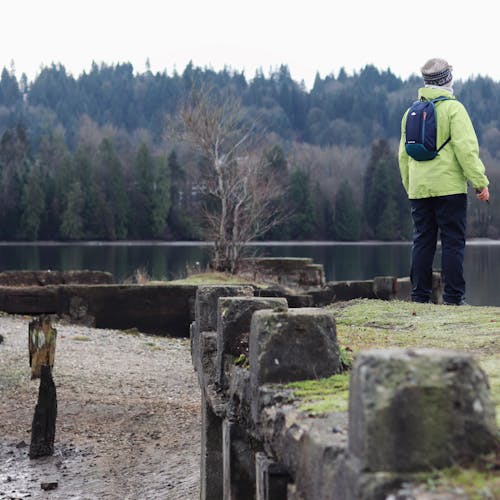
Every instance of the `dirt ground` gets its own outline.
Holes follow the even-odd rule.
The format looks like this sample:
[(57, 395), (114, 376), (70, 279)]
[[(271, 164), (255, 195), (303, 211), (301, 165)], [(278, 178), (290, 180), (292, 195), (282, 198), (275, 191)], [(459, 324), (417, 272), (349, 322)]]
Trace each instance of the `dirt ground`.
[[(149, 499), (186, 500), (199, 498), (200, 414), (200, 394), (191, 363), (188, 340), (148, 336), (138, 333), (96, 329), (54, 322), (58, 334), (53, 376), (57, 391), (58, 411), (56, 427), (55, 453), (52, 457), (30, 460), (28, 456), (32, 421), (38, 394), (39, 380), (31, 381), (28, 354), (28, 323), (33, 318), (2, 315), (0, 319), (0, 335), (4, 337), (0, 345), (0, 499)], [(42, 483), (57, 483), (57, 487), (50, 491), (42, 490)]]

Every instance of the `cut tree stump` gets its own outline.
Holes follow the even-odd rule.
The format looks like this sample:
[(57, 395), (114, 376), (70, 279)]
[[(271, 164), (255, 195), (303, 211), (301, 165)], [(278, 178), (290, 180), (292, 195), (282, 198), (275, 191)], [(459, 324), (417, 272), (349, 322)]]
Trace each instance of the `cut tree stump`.
[(29, 457), (33, 459), (52, 455), (54, 451), (55, 430), (57, 413), (57, 401), (56, 388), (52, 376), (50, 367), (44, 364), (41, 368), (41, 378), (38, 399), (32, 423), (31, 441), (29, 453)]
[(57, 332), (53, 327), (52, 329), (50, 317), (45, 315), (33, 320), (29, 324), (29, 333), (28, 337), (29, 357), (32, 379), (40, 378), (41, 370), (42, 366), (47, 365), (52, 370), (54, 364)]

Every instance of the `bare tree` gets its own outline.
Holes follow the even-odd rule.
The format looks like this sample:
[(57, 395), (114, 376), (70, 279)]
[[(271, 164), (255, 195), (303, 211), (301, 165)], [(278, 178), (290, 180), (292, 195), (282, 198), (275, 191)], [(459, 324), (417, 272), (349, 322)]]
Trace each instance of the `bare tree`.
[(221, 96), (212, 89), (192, 90), (189, 100), (181, 106), (179, 114), (183, 128), (183, 138), (196, 147), (205, 160), (201, 177), (201, 189), (211, 201), (204, 209), (204, 217), (206, 221), (207, 238), (214, 241), (213, 268), (219, 271), (237, 272), (239, 263), (247, 248), (247, 244), (262, 235), (275, 225), (282, 222), (283, 218), (276, 200), (283, 194), (280, 185), (266, 167), (259, 150), (255, 127), (248, 121), (239, 100), (231, 96)]

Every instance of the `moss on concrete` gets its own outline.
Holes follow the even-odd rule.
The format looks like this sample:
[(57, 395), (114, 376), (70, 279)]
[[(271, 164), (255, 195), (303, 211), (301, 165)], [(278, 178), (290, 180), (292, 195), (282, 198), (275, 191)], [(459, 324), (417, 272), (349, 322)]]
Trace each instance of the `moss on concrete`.
[[(500, 308), (490, 307), (464, 306), (460, 307), (429, 304), (418, 304), (400, 301), (385, 301), (369, 299), (361, 299), (347, 302), (334, 304), (328, 308), (336, 319), (338, 341), (342, 352), (354, 357), (361, 350), (372, 348), (407, 347), (424, 347), (462, 350), (473, 354), (488, 375), (493, 399), (496, 407), (497, 421), (500, 427)], [(348, 396), (348, 375), (336, 375), (329, 378), (295, 383), (289, 385), (298, 401), (301, 409), (316, 415), (333, 411), (346, 411)], [(341, 379), (346, 387), (337, 385)]]
[(336, 319), (338, 341), (341, 346), (352, 351), (354, 355), (362, 349), (398, 347), (423, 347), (462, 350), (473, 354), (488, 375), (493, 399), (496, 407), (497, 421), (500, 426), (500, 308), (494, 307), (460, 306), (462, 307), (427, 304), (421, 304), (399, 301), (385, 301), (363, 299), (335, 304), (329, 307)]
[(293, 390), (294, 396), (300, 400), (300, 410), (314, 415), (318, 415), (331, 412), (347, 412), (349, 384), (349, 374), (338, 374), (330, 377), (316, 380), (301, 381), (288, 384), (285, 387)]
[[(497, 422), (500, 427), (500, 308), (468, 306), (459, 307), (428, 304), (416, 304), (407, 302), (362, 299), (336, 304), (329, 307), (336, 319), (338, 341), (341, 349), (355, 357), (359, 351), (370, 348), (411, 347), (423, 347), (462, 350), (473, 354), (488, 376), (493, 400), (496, 407)], [(494, 455), (479, 457), (479, 462), (467, 467), (454, 467), (426, 474), (415, 475), (410, 480), (419, 491), (448, 494), (463, 493), (460, 497), (473, 500), (494, 499), (500, 490), (500, 476), (498, 472), (498, 458)], [(298, 382), (287, 385), (292, 389), (300, 409), (315, 416), (336, 411), (347, 411), (349, 374), (342, 374), (323, 379)]]
[(500, 488), (500, 475), (497, 469), (495, 454), (481, 457), (479, 461), (466, 467), (455, 466), (427, 473), (420, 473), (408, 478), (407, 484), (412, 484), (418, 491), (419, 497), (424, 498), (426, 493), (432, 493), (441, 498), (452, 498), (451, 494), (459, 498), (466, 498), (469, 500), (490, 500), (497, 499)]

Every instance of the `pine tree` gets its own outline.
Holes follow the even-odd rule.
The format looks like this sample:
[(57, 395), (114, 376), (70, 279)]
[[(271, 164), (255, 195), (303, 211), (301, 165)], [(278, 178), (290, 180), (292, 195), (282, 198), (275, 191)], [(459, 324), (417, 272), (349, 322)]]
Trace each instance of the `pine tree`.
[(160, 238), (164, 236), (167, 229), (167, 222), (171, 204), (170, 178), (169, 163), (164, 157), (159, 157), (157, 160), (157, 177), (154, 189), (152, 203), (151, 224), (152, 236), (156, 238)]
[(370, 159), (365, 173), (364, 184), (364, 213), (368, 236), (380, 239), (399, 239), (407, 235), (408, 204), (402, 187), (395, 153), (392, 153), (386, 140), (379, 140), (373, 144)]
[(6, 68), (3, 68), (0, 79), (0, 106), (13, 107), (19, 104), (22, 98), (19, 86), (15, 75), (10, 73)]
[(101, 182), (98, 182), (99, 190), (99, 208), (100, 214), (99, 218), (105, 222), (105, 230), (104, 237), (111, 239), (124, 239), (127, 235), (128, 213), (128, 200), (125, 179), (122, 164), (115, 151), (112, 143), (110, 139), (106, 138), (101, 141), (98, 151), (98, 175)]
[(67, 193), (65, 207), (62, 217), (62, 221), (60, 231), (61, 236), (65, 239), (74, 240), (82, 239), (84, 235), (84, 221), (83, 217), (84, 197), (82, 187), (78, 180), (74, 180)]
[(21, 235), (29, 240), (37, 240), (46, 206), (44, 185), (40, 165), (34, 162), (30, 167), (23, 187), (21, 199), (22, 214), (21, 217)]
[(353, 241), (359, 239), (361, 226), (360, 215), (359, 209), (357, 208), (352, 189), (348, 181), (343, 181), (338, 189), (335, 204), (335, 212), (333, 222), (334, 235), (337, 240), (344, 241)]
[(289, 235), (290, 239), (303, 240), (312, 237), (315, 225), (314, 212), (314, 206), (311, 193), (310, 182), (308, 174), (302, 170), (296, 169), (290, 175), (290, 182), (287, 197), (290, 208), (294, 211), (288, 223)]
[(152, 216), (153, 204), (155, 173), (154, 175), (155, 167), (154, 160), (149, 148), (145, 143), (142, 143), (137, 152), (135, 160), (135, 175), (134, 190), (132, 195), (133, 199), (133, 222), (132, 233), (135, 237), (142, 238), (150, 238), (152, 235)]

